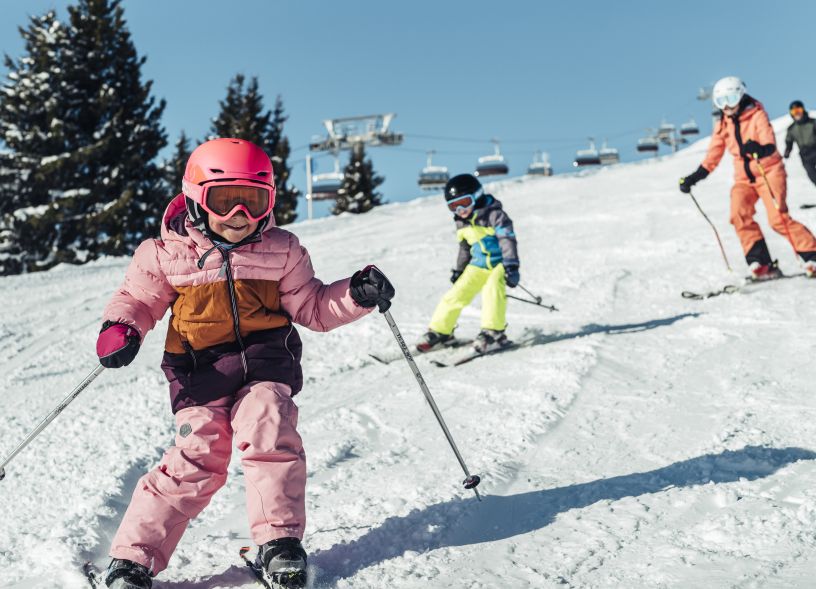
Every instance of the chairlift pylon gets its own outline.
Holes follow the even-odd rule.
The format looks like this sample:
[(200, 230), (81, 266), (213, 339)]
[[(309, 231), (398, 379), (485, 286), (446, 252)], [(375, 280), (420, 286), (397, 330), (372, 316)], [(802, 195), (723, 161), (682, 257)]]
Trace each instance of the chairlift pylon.
[(494, 175), (506, 175), (509, 171), (508, 165), (504, 157), (500, 154), (499, 141), (493, 138), (494, 148), (494, 154), (485, 156), (478, 158), (475, 175), (480, 177)]
[(549, 161), (549, 155), (537, 149), (534, 154), (533, 160), (529, 166), (527, 172), (528, 175), (553, 176), (553, 171)]
[(421, 171), (418, 178), (418, 185), (424, 190), (432, 190), (444, 188), (449, 179), (449, 174), (447, 166), (435, 166), (432, 161), (434, 150), (427, 151), (427, 162), (425, 167)]
[(576, 167), (583, 167), (587, 166), (600, 165), (601, 163), (600, 155), (594, 143), (594, 138), (590, 137), (589, 140), (590, 145), (588, 149), (581, 149), (576, 151), (576, 155), (573, 164)]

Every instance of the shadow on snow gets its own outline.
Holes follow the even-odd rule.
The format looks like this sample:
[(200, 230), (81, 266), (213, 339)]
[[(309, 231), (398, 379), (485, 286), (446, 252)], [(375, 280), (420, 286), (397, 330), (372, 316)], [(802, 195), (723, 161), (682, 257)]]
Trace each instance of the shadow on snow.
[(754, 480), (769, 476), (789, 464), (802, 460), (816, 460), (816, 453), (798, 447), (774, 448), (750, 446), (741, 449), (696, 457), (647, 472), (630, 474), (562, 487), (533, 491), (507, 496), (486, 496), (480, 504), (475, 498), (457, 499), (415, 510), (404, 516), (390, 518), (353, 541), (316, 552), (310, 560), (322, 571), (323, 582), (352, 576), (362, 569), (402, 555), (407, 551), (424, 552), (436, 549), (496, 541), (535, 531), (549, 525), (559, 513), (582, 508), (599, 502), (658, 493), (672, 488), (697, 486), (709, 483), (730, 483), (741, 479)]

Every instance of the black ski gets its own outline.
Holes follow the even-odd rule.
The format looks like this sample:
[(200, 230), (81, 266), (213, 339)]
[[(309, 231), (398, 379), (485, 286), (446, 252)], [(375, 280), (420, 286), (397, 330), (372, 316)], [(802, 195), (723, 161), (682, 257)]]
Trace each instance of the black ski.
[(453, 360), (452, 362), (446, 363), (435, 360), (431, 360), (431, 363), (438, 367), (442, 368), (458, 366), (462, 365), (481, 357), (493, 355), (507, 351), (517, 349), (522, 346), (520, 343), (510, 342), (503, 347), (485, 352), (481, 352), (474, 350)]
[(816, 208), (816, 204), (806, 203), (808, 204), (803, 204), (799, 207), (802, 209), (807, 209)]
[(90, 584), (93, 589), (99, 589), (104, 588), (104, 585), (101, 573), (94, 563), (88, 561), (83, 566), (83, 571)]
[(701, 293), (690, 291), (683, 291), (680, 295), (684, 298), (692, 300), (702, 300), (726, 294), (732, 294), (746, 291), (746, 288), (774, 282), (781, 280), (807, 276), (804, 272), (786, 275), (782, 275), (774, 279), (757, 280), (750, 278), (745, 278), (743, 284), (739, 285), (729, 284), (718, 290)]
[[(472, 344), (473, 340), (471, 339), (462, 339), (456, 338), (451, 342), (449, 342), (445, 345), (431, 350), (427, 352), (419, 352), (415, 347), (410, 351), (414, 357), (423, 356), (446, 350), (457, 349)], [(368, 355), (375, 360), (385, 365), (398, 361), (404, 357), (401, 353), (398, 355), (387, 355), (379, 353), (369, 353)]]

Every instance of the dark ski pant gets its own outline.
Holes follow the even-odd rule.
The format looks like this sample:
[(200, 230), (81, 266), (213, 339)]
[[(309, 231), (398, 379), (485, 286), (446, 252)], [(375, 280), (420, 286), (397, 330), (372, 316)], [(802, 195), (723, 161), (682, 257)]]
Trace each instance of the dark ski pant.
[(809, 155), (801, 157), (802, 164), (809, 178), (814, 185), (816, 185), (816, 154)]

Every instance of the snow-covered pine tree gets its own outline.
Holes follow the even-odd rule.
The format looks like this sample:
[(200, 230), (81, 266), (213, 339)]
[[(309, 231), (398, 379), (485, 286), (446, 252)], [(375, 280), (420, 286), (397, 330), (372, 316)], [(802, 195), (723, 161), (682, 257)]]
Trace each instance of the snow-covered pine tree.
[(376, 192), (376, 188), (383, 183), (384, 178), (374, 173), (372, 161), (365, 159), (364, 144), (356, 144), (352, 150), (349, 163), (344, 170), (344, 177), (343, 186), (338, 192), (332, 212), (336, 215), (345, 212), (358, 214), (367, 212), (373, 208), (382, 204), (380, 193)]
[(181, 190), (181, 184), (187, 161), (191, 153), (190, 142), (185, 132), (182, 130), (175, 144), (173, 154), (169, 160), (165, 163), (163, 171), (163, 177), (167, 194), (178, 194)]
[(213, 121), (209, 138), (233, 137), (250, 141), (262, 147), (270, 157), (273, 164), (277, 192), (274, 213), (276, 224), (281, 225), (293, 222), (297, 216), (295, 212), (299, 190), (287, 185), (290, 173), (287, 160), (290, 152), (288, 139), (283, 135), (283, 127), (286, 120), (280, 95), (276, 99), (274, 112), (264, 109), (263, 97), (260, 93), (257, 77), (252, 77), (245, 89), (246, 77), (238, 73), (229, 83), (225, 100), (219, 101), (220, 113)]
[(24, 34), (26, 55), (16, 62), (6, 59), (9, 72), (0, 97), (0, 133), (10, 152), (5, 159), (21, 187), (16, 201), (3, 207), (4, 216), (0, 224), (0, 274), (46, 269), (60, 262), (83, 262), (105, 254), (121, 255), (132, 252), (142, 239), (156, 234), (167, 195), (160, 190), (161, 173), (153, 161), (167, 141), (159, 121), (165, 105), (150, 97), (151, 82), (142, 83), (140, 69), (146, 59), (138, 57), (125, 22), (120, 0), (80, 0), (69, 8), (69, 22), (61, 25), (51, 13), (33, 20)]

